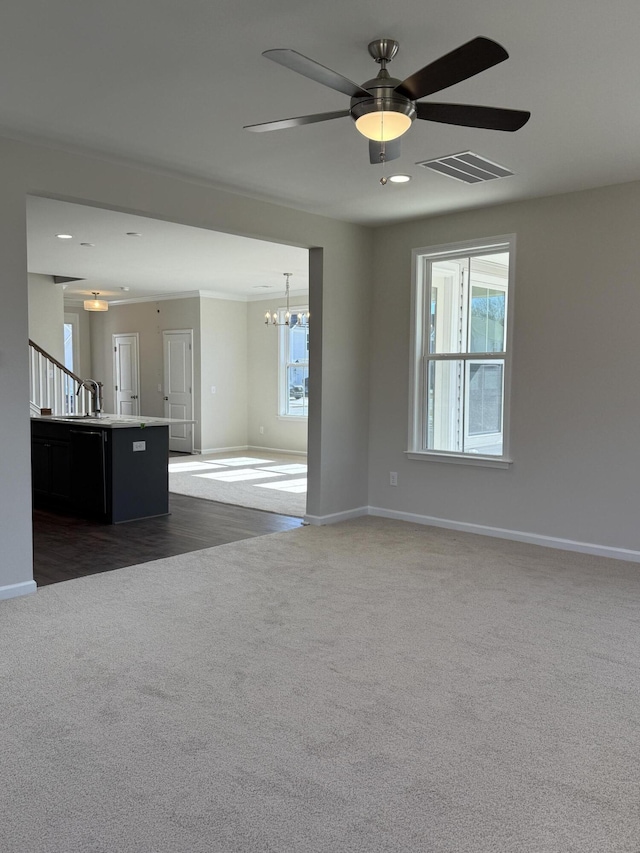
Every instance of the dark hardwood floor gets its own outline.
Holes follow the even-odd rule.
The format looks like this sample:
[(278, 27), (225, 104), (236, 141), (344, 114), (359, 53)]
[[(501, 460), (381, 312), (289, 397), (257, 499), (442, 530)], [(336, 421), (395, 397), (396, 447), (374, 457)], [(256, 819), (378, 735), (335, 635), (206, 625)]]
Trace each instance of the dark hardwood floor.
[(108, 525), (38, 509), (33, 514), (34, 554), (34, 579), (39, 586), (146, 562), (270, 533), (300, 527), (302, 519), (170, 493), (170, 515), (115, 525)]

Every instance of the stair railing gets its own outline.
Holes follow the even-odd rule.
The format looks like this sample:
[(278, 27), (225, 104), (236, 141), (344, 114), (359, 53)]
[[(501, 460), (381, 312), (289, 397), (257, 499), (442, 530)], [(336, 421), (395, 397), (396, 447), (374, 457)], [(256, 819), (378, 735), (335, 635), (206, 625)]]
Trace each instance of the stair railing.
[(41, 409), (50, 409), (53, 415), (87, 415), (99, 410), (101, 406), (102, 383), (97, 383), (93, 380), (84, 380), (66, 367), (34, 342), (29, 339), (30, 355), (30, 402), (32, 411), (40, 412)]

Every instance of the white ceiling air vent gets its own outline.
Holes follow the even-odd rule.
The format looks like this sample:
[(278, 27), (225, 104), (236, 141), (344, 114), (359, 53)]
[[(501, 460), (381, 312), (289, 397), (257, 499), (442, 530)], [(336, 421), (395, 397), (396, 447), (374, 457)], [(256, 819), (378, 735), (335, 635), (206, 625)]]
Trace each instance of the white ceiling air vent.
[(470, 151), (456, 154), (420, 162), (416, 164), (463, 182), (471, 184), (493, 180), (515, 174), (508, 169), (492, 162)]

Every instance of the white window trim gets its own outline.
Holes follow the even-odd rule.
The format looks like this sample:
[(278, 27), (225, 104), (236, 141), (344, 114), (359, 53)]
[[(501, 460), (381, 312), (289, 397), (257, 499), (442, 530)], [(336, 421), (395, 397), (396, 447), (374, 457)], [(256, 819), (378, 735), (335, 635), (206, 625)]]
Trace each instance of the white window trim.
[(69, 313), (65, 312), (63, 322), (72, 326), (72, 356), (73, 366), (72, 371), (78, 375), (80, 374), (80, 328), (79, 315), (75, 313)]
[[(289, 326), (284, 325), (284, 319), (287, 307), (280, 307), (278, 311), (278, 331), (279, 335), (278, 346), (278, 406), (277, 419), (294, 422), (307, 421), (308, 414), (293, 415), (286, 413), (288, 397), (287, 367), (291, 364), (288, 360), (288, 340), (287, 335), (290, 330)], [(289, 310), (291, 315), (309, 312), (308, 306), (290, 306)], [(309, 361), (304, 362), (308, 368)]]
[[(419, 248), (412, 250), (412, 283), (410, 351), (411, 355), (410, 374), (407, 458), (411, 460), (452, 463), (484, 467), (509, 468), (513, 462), (510, 453), (510, 416), (513, 326), (514, 322), (514, 294), (516, 234), (498, 236)], [(503, 455), (499, 456), (430, 450), (424, 450), (422, 446), (424, 403), (421, 390), (423, 339), (425, 327), (425, 259), (449, 255), (453, 258), (490, 249), (506, 248), (509, 254), (506, 349), (498, 356), (505, 359), (503, 422)], [(453, 353), (450, 358), (455, 359), (460, 355)], [(495, 359), (498, 354), (485, 354)], [(473, 353), (474, 358), (486, 355)]]

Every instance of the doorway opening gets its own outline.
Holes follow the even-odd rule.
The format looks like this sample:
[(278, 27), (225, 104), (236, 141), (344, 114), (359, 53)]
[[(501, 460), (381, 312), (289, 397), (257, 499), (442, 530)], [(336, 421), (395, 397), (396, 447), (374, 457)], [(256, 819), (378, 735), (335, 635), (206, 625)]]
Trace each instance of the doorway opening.
[[(291, 305), (309, 310), (309, 250), (210, 231), (114, 211), (40, 197), (27, 198), (28, 272), (52, 287), (48, 323), (60, 337), (60, 354), (78, 375), (104, 383), (103, 413), (191, 419), (195, 423), (171, 428), (172, 462), (210, 463), (206, 474), (228, 473), (228, 477), (199, 477), (199, 499), (283, 513), (281, 497), (292, 496), (299, 502), (292, 515), (302, 517), (306, 509), (306, 461), (309, 394), (307, 334), (301, 355), (298, 340), (284, 363), (281, 330), (263, 323), (266, 311), (282, 313), (286, 303), (282, 274), (292, 273)], [(48, 236), (62, 230), (85, 235), (94, 244), (90, 252), (70, 242), (63, 256)], [(254, 483), (255, 502), (221, 494), (220, 485)], [(85, 312), (83, 302), (94, 290), (108, 303), (108, 312)], [(52, 279), (54, 274), (72, 276), (62, 292)], [(190, 495), (176, 486), (175, 494)]]

